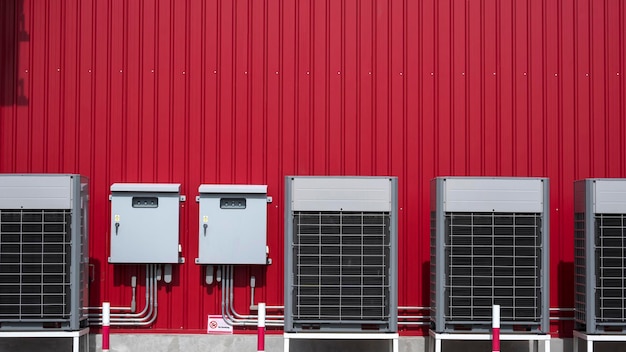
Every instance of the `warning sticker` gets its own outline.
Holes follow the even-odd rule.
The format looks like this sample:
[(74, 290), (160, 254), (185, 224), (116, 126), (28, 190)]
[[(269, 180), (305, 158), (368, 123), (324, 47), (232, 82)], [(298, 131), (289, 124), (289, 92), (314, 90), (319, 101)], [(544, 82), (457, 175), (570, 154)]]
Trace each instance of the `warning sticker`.
[(221, 315), (208, 315), (207, 334), (233, 334), (233, 327), (227, 324), (224, 320)]

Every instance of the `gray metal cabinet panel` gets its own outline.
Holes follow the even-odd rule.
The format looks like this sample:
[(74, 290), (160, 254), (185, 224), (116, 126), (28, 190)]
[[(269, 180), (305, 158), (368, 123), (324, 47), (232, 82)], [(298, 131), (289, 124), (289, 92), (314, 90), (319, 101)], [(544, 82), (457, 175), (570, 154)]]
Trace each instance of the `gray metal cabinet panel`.
[[(108, 262), (115, 263), (179, 263), (179, 204), (180, 200), (178, 191), (172, 192), (153, 192), (144, 190), (165, 188), (143, 186), (134, 191), (127, 187), (119, 188), (117, 183), (112, 189), (122, 189), (126, 191), (113, 191), (111, 198), (111, 255)], [(137, 206), (138, 199), (147, 200), (155, 200), (155, 206)]]
[[(201, 193), (199, 198), (200, 207), (199, 226), (199, 256), (196, 260), (196, 264), (266, 264), (266, 230), (267, 206), (266, 185), (263, 193), (259, 193), (259, 186), (253, 185), (240, 185), (235, 188), (230, 188), (226, 194), (225, 188), (208, 187), (202, 184), (199, 189)], [(249, 191), (251, 193), (233, 193), (233, 189), (239, 192)], [(202, 193), (203, 192), (221, 192), (223, 193)]]

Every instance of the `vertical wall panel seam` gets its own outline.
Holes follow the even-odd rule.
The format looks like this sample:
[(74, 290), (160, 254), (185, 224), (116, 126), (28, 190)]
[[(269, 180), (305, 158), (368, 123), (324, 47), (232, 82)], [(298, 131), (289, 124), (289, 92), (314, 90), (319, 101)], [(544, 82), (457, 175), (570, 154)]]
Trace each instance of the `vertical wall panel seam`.
[[(501, 75), (497, 75), (495, 82), (495, 90), (496, 98), (495, 115), (496, 124), (495, 128), (496, 134), (495, 138), (496, 142), (496, 174), (502, 174), (502, 163), (501, 161), (503, 157), (502, 148), (502, 108)], [(502, 60), (501, 56), (502, 44), (502, 39), (501, 35), (502, 29), (502, 21), (501, 19), (502, 15), (500, 2), (496, 0), (495, 5), (495, 51), (496, 56), (495, 58), (496, 72), (501, 73)], [(509, 117), (512, 121), (514, 119), (514, 115)], [(485, 69), (482, 74), (486, 74), (487, 70)], [(514, 35), (512, 39), (514, 41)]]
[[(479, 110), (480, 114), (480, 129), (481, 133), (480, 144), (480, 153), (481, 157), (480, 174), (485, 176), (486, 170), (486, 141), (487, 135), (485, 132), (486, 125), (485, 98), (486, 94), (484, 69), (486, 60), (485, 35), (485, 25), (486, 21), (485, 8), (485, 0), (481, 0), (480, 3), (481, 8), (480, 11), (480, 62), (481, 62), (478, 74), (480, 78), (479, 81), (481, 96), (482, 97), (479, 102), (480, 106)], [(499, 79), (497, 74), (496, 79)], [(495, 69), (497, 73), (497, 67)]]
[(222, 0), (216, 0), (217, 5), (216, 16), (217, 17), (216, 26), (217, 33), (216, 34), (217, 41), (216, 58), (216, 70), (217, 74), (216, 83), (216, 113), (215, 117), (216, 129), (216, 156), (215, 175), (218, 182), (222, 181), (219, 171), (219, 167), (223, 159), (222, 154), (222, 142), (221, 123), (222, 101), (221, 96), (222, 68), (221, 60), (222, 52)]
[[(573, 2), (573, 34), (574, 38), (573, 43), (573, 98), (573, 114), (574, 136), (574, 140), (576, 140), (577, 131), (579, 130), (579, 106), (578, 102), (579, 94), (579, 44), (579, 37), (580, 35), (578, 23), (579, 19), (578, 0)], [(579, 168), (579, 143), (574, 143), (573, 158), (574, 175), (574, 180), (578, 180), (580, 171)]]
[(254, 92), (252, 82), (251, 84), (251, 79), (255, 73), (253, 69), (252, 59), (253, 47), (253, 20), (252, 13), (253, 5), (251, 0), (247, 0), (247, 41), (246, 45), (247, 49), (246, 56), (246, 63), (245, 72), (247, 72), (246, 76), (247, 98), (246, 117), (247, 125), (246, 134), (248, 143), (247, 144), (246, 156), (247, 162), (247, 174), (246, 180), (252, 180), (253, 176), (253, 160), (252, 147), (253, 135), (252, 130), (253, 122), (252, 124), (253, 113), (252, 109), (253, 103), (253, 96)]
[(133, 74), (129, 69), (128, 45), (129, 29), (128, 0), (124, 0), (123, 5), (123, 27), (122, 31), (123, 35), (122, 42), (122, 68), (124, 73), (121, 78), (122, 80), (122, 102), (121, 117), (124, 127), (121, 132), (121, 150), (123, 151), (120, 156), (122, 160), (120, 164), (121, 168), (121, 174), (124, 178), (128, 178), (128, 170), (127, 165), (129, 156), (127, 152), (128, 148), (129, 113), (128, 112), (128, 97), (129, 93), (128, 86), (128, 78), (130, 74)]
[[(65, 125), (67, 117), (65, 113), (66, 98), (68, 94), (65, 87), (66, 67), (65, 55), (66, 51), (67, 23), (68, 21), (66, 17), (66, 8), (67, 2), (63, 1), (60, 5), (60, 64), (59, 64), (62, 70), (59, 77), (59, 122), (58, 126), (55, 126), (59, 134), (58, 146), (54, 146), (59, 150), (57, 157), (55, 168), (57, 172), (63, 169), (62, 160), (62, 155), (65, 155), (65, 128), (63, 128)], [(69, 68), (66, 69), (69, 73)]]
[[(439, 138), (439, 105), (438, 101), (439, 95), (439, 71), (440, 67), (439, 62), (439, 40), (440, 36), (439, 31), (439, 1), (434, 1), (433, 7), (434, 11), (434, 18), (433, 22), (434, 34), (434, 61), (434, 68), (431, 76), (434, 81), (433, 84), (433, 128), (434, 126), (433, 141), (435, 145)], [(435, 175), (436, 176), (440, 175), (440, 164), (436, 163), (434, 167)], [(437, 148), (433, 148), (433, 160), (437, 161), (438, 152)]]
[(232, 0), (231, 5), (231, 32), (231, 57), (231, 70), (230, 74), (232, 79), (230, 99), (230, 127), (230, 141), (231, 145), (230, 152), (230, 162), (231, 170), (229, 181), (232, 182), (236, 174), (237, 163), (236, 142), (237, 136), (236, 132), (237, 128), (237, 113), (238, 109), (237, 102), (237, 91), (238, 83), (236, 75), (238, 67), (237, 66), (238, 43), (237, 30), (238, 21), (237, 12), (237, 6), (238, 2)]
[(356, 166), (357, 174), (361, 169), (361, 127), (362, 112), (361, 107), (362, 79), (363, 69), (361, 59), (362, 54), (361, 37), (362, 30), (361, 25), (361, 1), (356, 0), (356, 5), (356, 70), (356, 85), (355, 89), (356, 97), (355, 101), (356, 105), (355, 111), (356, 115), (356, 129), (355, 127), (356, 135)]
[(81, 173), (80, 156), (80, 150), (82, 150), (80, 128), (82, 119), (80, 105), (82, 95), (81, 86), (81, 76), (84, 69), (82, 65), (82, 53), (83, 49), (81, 44), (82, 42), (82, 22), (83, 18), (82, 13), (82, 1), (76, 1), (76, 39), (75, 46), (76, 48), (75, 59), (77, 70), (74, 83), (76, 88), (75, 91), (76, 99), (74, 100), (75, 118), (76, 123), (74, 127), (75, 142), (74, 159), (75, 160), (72, 172), (77, 173)]
[(385, 167), (385, 173), (388, 174), (391, 172), (391, 162), (393, 150), (392, 146), (393, 136), (393, 102), (392, 95), (394, 87), (393, 80), (393, 66), (392, 53), (394, 49), (392, 37), (393, 35), (393, 13), (392, 0), (387, 0), (387, 44), (386, 48), (387, 60), (386, 85), (386, 110), (387, 148), (387, 153)]
[[(608, 137), (610, 128), (610, 113), (609, 109), (610, 99), (609, 100), (610, 92), (609, 83), (610, 77), (609, 54), (609, 46), (607, 42), (607, 37), (609, 33), (609, 11), (608, 0), (606, 0), (604, 3), (603, 23), (604, 22), (602, 37), (603, 46), (604, 66), (603, 89), (604, 107), (604, 136)], [(604, 138), (602, 142), (604, 154), (604, 172), (607, 177), (609, 174), (609, 157), (610, 151), (608, 138)]]
[[(542, 175), (546, 173), (548, 169), (548, 143), (547, 141), (548, 137), (546, 132), (549, 127), (549, 122), (547, 117), (548, 113), (547, 89), (549, 84), (548, 77), (552, 73), (548, 71), (550, 64), (548, 60), (548, 50), (549, 52), (548, 44), (550, 32), (548, 28), (547, 9), (548, 5), (547, 2), (543, 2), (542, 17), (542, 49), (543, 47), (542, 64), (543, 71), (542, 78), (542, 92), (543, 92), (541, 100), (542, 114), (541, 118), (542, 136), (541, 140), (543, 145), (542, 152)], [(533, 131), (532, 127), (529, 131)]]
[[(263, 87), (262, 96), (262, 109), (263, 143), (263, 148), (264, 156), (268, 161), (270, 155), (268, 148), (268, 94), (268, 80), (267, 82), (268, 61), (268, 0), (263, 0), (263, 14), (262, 18), (263, 24), (263, 50), (262, 57), (263, 59), (261, 67), (262, 87)], [(262, 163), (263, 171), (262, 169), (263, 181), (264, 183), (268, 183), (268, 168), (267, 166), (268, 162)]]
[[(339, 142), (341, 149), (341, 158), (340, 173), (345, 174), (346, 170), (345, 166), (347, 161), (346, 150), (346, 128), (345, 128), (347, 116), (346, 115), (346, 106), (345, 98), (346, 84), (345, 75), (341, 77), (340, 84), (340, 113), (341, 121), (339, 134), (340, 138)], [(346, 42), (346, 13), (345, 6), (346, 8), (345, 0), (341, 0), (341, 14), (340, 21), (341, 25), (340, 54), (340, 71), (346, 73), (348, 72), (345, 64), (346, 56), (345, 52)], [(330, 171), (330, 162), (332, 154), (330, 151), (331, 149), (329, 144), (328, 148), (327, 157), (328, 168)], [(327, 124), (330, 131), (330, 123)], [(329, 117), (329, 123), (330, 121), (330, 115)]]
[[(464, 93), (463, 97), (464, 101), (464, 120), (465, 124), (464, 128), (465, 142), (463, 159), (464, 157), (464, 174), (468, 174), (470, 167), (470, 158), (471, 154), (470, 145), (471, 140), (469, 132), (470, 130), (470, 117), (471, 113), (469, 100), (470, 82), (473, 72), (470, 72), (470, 66), (469, 61), (470, 53), (470, 34), (475, 35), (474, 33), (470, 33), (470, 19), (468, 5), (467, 1), (464, 4), (464, 19), (465, 23), (464, 30), (465, 34), (463, 38), (464, 42), (464, 57), (462, 69), (467, 75), (463, 82)], [(478, 140), (481, 145), (483, 140)], [(455, 72), (455, 76), (459, 73)], [(479, 119), (483, 119), (480, 116)]]
[(374, 172), (377, 159), (375, 151), (377, 150), (378, 144), (376, 137), (377, 98), (377, 88), (378, 76), (377, 57), (376, 53), (378, 48), (377, 45), (377, 11), (376, 0), (372, 0), (372, 73), (373, 71), (371, 94), (371, 109), (372, 113), (371, 128), (371, 135), (370, 139), (372, 142), (371, 148), (373, 152), (371, 154), (371, 166), (370, 173)]
[[(324, 170), (324, 174), (328, 175), (330, 171), (330, 147), (331, 139), (329, 138), (330, 128), (330, 116), (331, 112), (330, 107), (330, 95), (331, 87), (334, 86), (330, 78), (331, 62), (331, 56), (332, 52), (330, 35), (331, 21), (330, 0), (326, 0), (325, 15), (326, 29), (325, 27), (326, 55), (326, 69), (328, 73), (325, 77), (325, 92), (324, 96), (325, 104), (325, 110), (324, 129), (325, 133), (324, 138), (324, 151), (325, 157)], [(341, 147), (339, 151), (340, 158), (343, 156)], [(339, 80), (339, 84), (341, 85), (342, 78), (340, 75)], [(343, 118), (340, 110), (340, 114), (339, 118), (341, 122), (342, 117)], [(312, 155), (312, 160), (314, 160), (314, 155)], [(313, 148), (309, 149), (313, 152)], [(316, 118), (313, 115), (312, 119)]]
[[(595, 107), (594, 94), (595, 91), (593, 82), (596, 78), (593, 70), (594, 66), (593, 44), (594, 28), (593, 6), (594, 0), (589, 0), (589, 71), (589, 118), (587, 122), (589, 125), (588, 132), (589, 130), (589, 139), (590, 153), (594, 154), (597, 149), (594, 142), (595, 128), (595, 124), (593, 123), (594, 117), (594, 105)], [(589, 171), (593, 170), (594, 166), (594, 160), (589, 161)]]
[[(168, 74), (166, 70), (161, 68), (160, 61), (160, 29), (161, 18), (160, 14), (161, 2), (156, 0), (155, 11), (155, 22), (154, 27), (155, 45), (154, 49), (155, 71), (155, 75), (153, 89), (153, 107), (154, 115), (151, 117), (154, 121), (152, 133), (153, 140), (152, 141), (152, 150), (157, 151), (158, 132), (160, 111), (158, 105), (159, 99), (158, 92), (159, 82), (162, 75)], [(152, 178), (156, 178), (158, 167), (156, 153), (152, 153)], [(140, 164), (144, 164), (143, 160)], [(141, 158), (146, 157), (142, 155)]]
[[(511, 100), (511, 136), (513, 136), (513, 141), (511, 144), (511, 155), (513, 162), (511, 163), (513, 175), (517, 175), (518, 164), (516, 159), (517, 155), (517, 135), (515, 132), (515, 127), (518, 118), (517, 107), (517, 80), (515, 74), (514, 74), (517, 67), (517, 42), (518, 40), (516, 31), (518, 19), (517, 16), (517, 8), (514, 4), (511, 8), (511, 34), (512, 38), (511, 43), (511, 84), (513, 88), (511, 92), (512, 95)], [(530, 79), (530, 75), (531, 73), (528, 66), (524, 68), (528, 73), (527, 83)]]
[(167, 121), (168, 132), (167, 137), (169, 143), (168, 146), (168, 153), (167, 178), (168, 182), (173, 181), (174, 173), (174, 161), (175, 157), (174, 152), (175, 135), (174, 130), (174, 89), (177, 79), (182, 72), (177, 72), (175, 51), (175, 37), (177, 21), (176, 20), (176, 11), (175, 0), (170, 3), (170, 18), (169, 22), (170, 40), (170, 58), (169, 62), (170, 70), (169, 74), (170, 78), (169, 85), (170, 90), (169, 99)]
[[(624, 41), (626, 28), (626, 22), (625, 13), (626, 5), (624, 5), (624, 1), (620, 1), (619, 4), (619, 21), (621, 29), (619, 37), (620, 51), (619, 49), (620, 61), (619, 59), (620, 64), (619, 68), (620, 72), (620, 107), (619, 109), (621, 118), (620, 119), (621, 129), (620, 127), (621, 135), (620, 141), (621, 147), (620, 146), (621, 155), (620, 160), (626, 159), (626, 122), (624, 122), (624, 116), (626, 116), (626, 97), (624, 84), (626, 73), (626, 42)], [(622, 162), (622, 175), (626, 173), (626, 162)]]
[[(137, 137), (137, 156), (135, 159), (135, 163), (134, 167), (140, 180), (141, 178), (141, 147), (143, 144), (143, 139), (144, 133), (142, 133), (142, 129), (144, 116), (144, 77), (146, 68), (144, 64), (145, 58), (144, 52), (145, 48), (144, 34), (145, 32), (145, 0), (140, 0), (139, 5), (139, 25), (138, 32), (139, 30), (138, 47), (138, 67), (139, 71), (138, 78), (138, 89), (137, 93), (138, 109), (137, 113), (138, 125), (136, 133)], [(155, 78), (155, 73), (150, 77)], [(156, 71), (154, 67), (150, 70)]]
[[(183, 171), (185, 183), (184, 190), (189, 196), (192, 188), (191, 182), (192, 178), (190, 164), (190, 127), (190, 116), (191, 96), (190, 92), (191, 80), (189, 76), (185, 76), (185, 111), (184, 116), (185, 120), (184, 139), (183, 147), (185, 156), (183, 161), (184, 167)], [(189, 2), (186, 2), (186, 12), (185, 16), (186, 20), (185, 27), (185, 73), (197, 75), (201, 69), (191, 68), (191, 19), (191, 6)], [(189, 231), (188, 224), (193, 223), (194, 218), (188, 207), (181, 209), (185, 211), (188, 221), (183, 226), (182, 234), (185, 250), (189, 250), (189, 237), (193, 237), (193, 232)], [(191, 294), (191, 290), (182, 290), (181, 294), (183, 297), (183, 312), (190, 312), (189, 305)], [(190, 326), (190, 314), (183, 313), (181, 327)], [(178, 272), (184, 273), (184, 282), (191, 282), (191, 270), (182, 270)], [(192, 254), (187, 252), (189, 257)], [(200, 287), (203, 287), (201, 282)], [(173, 308), (176, 305), (172, 304)], [(188, 198), (193, 199), (193, 197)]]
[[(50, 71), (52, 70), (50, 56), (44, 54), (43, 67), (43, 114), (47, 116), (50, 112)], [(43, 137), (41, 143), (43, 148), (41, 158), (44, 172), (49, 172), (48, 168), (48, 164), (45, 159), (48, 155), (47, 150), (49, 139), (49, 118), (42, 116), (38, 116), (42, 121), (40, 126), (34, 128), (42, 128), (42, 133)], [(46, 0), (44, 10), (44, 17), (43, 26), (47, 32), (43, 35), (44, 39), (44, 53), (49, 53), (50, 49), (50, 0)], [(33, 162), (38, 158), (33, 158), (31, 161), (31, 167), (36, 168)]]

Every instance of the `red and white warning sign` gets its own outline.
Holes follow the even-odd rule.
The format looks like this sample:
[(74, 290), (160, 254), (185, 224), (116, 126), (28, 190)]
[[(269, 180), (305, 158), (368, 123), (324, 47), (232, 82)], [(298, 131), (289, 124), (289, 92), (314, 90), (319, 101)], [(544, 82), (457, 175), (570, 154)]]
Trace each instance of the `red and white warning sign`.
[(233, 334), (233, 327), (227, 324), (224, 320), (221, 315), (208, 315), (207, 334)]

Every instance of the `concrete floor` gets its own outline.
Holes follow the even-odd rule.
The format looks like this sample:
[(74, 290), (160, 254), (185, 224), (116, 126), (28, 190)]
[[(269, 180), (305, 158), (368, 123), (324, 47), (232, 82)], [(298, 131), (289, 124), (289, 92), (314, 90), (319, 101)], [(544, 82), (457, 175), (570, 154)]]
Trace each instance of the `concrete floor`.
[[(256, 348), (256, 336), (252, 335), (168, 335), (146, 334), (119, 334), (111, 336), (111, 352), (255, 352)], [(385, 341), (373, 341), (357, 340), (347, 341), (325, 340), (291, 340), (290, 350), (294, 352), (368, 352), (389, 351)], [(70, 339), (64, 338), (0, 338), (0, 352), (59, 352), (72, 351), (72, 344)], [(443, 352), (487, 352), (491, 350), (490, 342), (486, 341), (445, 341), (443, 345)], [(426, 352), (427, 343), (424, 337), (402, 337), (399, 344), (401, 352)], [(283, 340), (281, 335), (269, 335), (266, 340), (266, 352), (283, 352)], [(594, 351), (601, 352), (626, 352), (626, 343), (596, 343)], [(516, 342), (504, 341), (501, 347), (502, 352), (525, 352), (530, 350), (528, 342)], [(572, 339), (552, 339), (551, 346), (551, 352), (567, 352), (572, 351)], [(90, 352), (101, 352), (101, 335), (90, 335)], [(583, 343), (581, 352), (585, 351)], [(542, 352), (543, 348), (538, 351)]]

